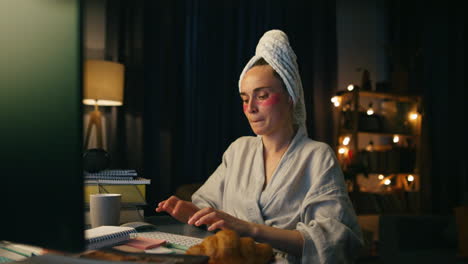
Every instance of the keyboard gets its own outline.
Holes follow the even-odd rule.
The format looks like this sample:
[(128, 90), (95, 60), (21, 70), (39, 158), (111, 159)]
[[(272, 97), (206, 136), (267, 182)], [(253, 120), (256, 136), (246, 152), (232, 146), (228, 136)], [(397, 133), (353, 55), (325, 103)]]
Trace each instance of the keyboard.
[(6, 257), (0, 256), (0, 263), (9, 263), (15, 261), (12, 259), (10, 259)]
[(176, 244), (188, 248), (194, 245), (201, 243), (203, 239), (187, 236), (168, 233), (157, 231), (152, 231), (150, 232), (138, 232), (138, 236), (149, 238), (158, 239), (162, 239), (172, 244)]

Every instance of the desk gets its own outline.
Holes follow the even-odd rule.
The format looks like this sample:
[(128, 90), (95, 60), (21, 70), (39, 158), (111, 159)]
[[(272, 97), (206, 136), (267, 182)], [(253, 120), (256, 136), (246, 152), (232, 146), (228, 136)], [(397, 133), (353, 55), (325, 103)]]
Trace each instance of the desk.
[[(180, 222), (176, 220), (169, 216), (153, 216), (151, 217), (146, 217), (144, 221), (152, 224), (156, 226), (156, 230), (158, 231), (194, 237), (203, 238), (214, 234), (203, 229), (186, 224)], [(99, 261), (90, 259), (82, 258), (76, 258), (64, 256), (52, 255), (44, 255), (40, 256), (32, 257), (28, 259), (23, 261), (16, 262), (14, 263), (29, 264), (56, 264), (68, 263), (73, 264), (96, 264), (119, 263), (130, 263), (128, 262), (123, 262)]]

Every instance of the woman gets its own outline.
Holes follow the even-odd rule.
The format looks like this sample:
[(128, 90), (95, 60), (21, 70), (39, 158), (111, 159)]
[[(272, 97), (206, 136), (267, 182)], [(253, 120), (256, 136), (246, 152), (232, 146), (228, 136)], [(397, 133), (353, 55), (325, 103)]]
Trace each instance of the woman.
[(180, 221), (197, 226), (207, 225), (209, 231), (220, 229), (233, 229), (243, 236), (249, 236), (260, 242), (265, 242), (286, 253), (287, 258), (293, 261), (300, 259), (302, 263), (344, 263), (352, 261), (362, 243), (361, 234), (352, 205), (347, 194), (342, 173), (333, 151), (328, 145), (308, 139), (305, 124), (305, 110), (302, 86), (295, 55), (284, 32), (272, 29), (264, 34), (257, 45), (256, 54), (247, 64), (240, 77), (239, 85), (244, 111), (253, 131), (259, 137), (241, 137), (231, 144), (224, 154), (221, 164), (205, 183), (192, 197), (192, 202), (183, 201), (173, 196), (157, 205), (156, 212), (167, 212)]

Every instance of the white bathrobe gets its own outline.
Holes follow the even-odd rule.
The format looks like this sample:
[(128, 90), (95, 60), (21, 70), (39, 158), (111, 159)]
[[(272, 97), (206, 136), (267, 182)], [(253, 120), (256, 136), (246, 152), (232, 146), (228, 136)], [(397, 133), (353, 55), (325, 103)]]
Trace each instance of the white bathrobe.
[[(240, 219), (279, 228), (300, 231), (305, 241), (302, 253), (301, 263), (348, 263), (356, 256), (362, 243), (361, 234), (357, 219), (345, 187), (344, 178), (334, 153), (328, 145), (309, 139), (306, 134), (304, 128), (299, 128), (292, 142), (280, 161), (267, 186), (262, 191), (265, 179), (263, 153), (263, 146), (261, 137), (241, 137), (231, 144), (224, 154), (221, 164), (205, 183), (192, 197), (193, 203), (201, 208), (210, 207), (224, 211)], [(300, 262), (291, 256), (285, 256), (291, 262)]]

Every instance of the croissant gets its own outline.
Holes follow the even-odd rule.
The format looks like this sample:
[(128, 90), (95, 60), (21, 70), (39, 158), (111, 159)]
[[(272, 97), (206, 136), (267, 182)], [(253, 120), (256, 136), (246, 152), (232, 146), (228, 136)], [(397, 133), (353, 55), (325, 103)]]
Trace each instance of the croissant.
[(186, 252), (186, 254), (193, 255), (205, 255), (210, 257), (209, 264), (265, 264), (270, 262), (273, 258), (273, 251), (270, 245), (262, 243), (256, 243), (251, 237), (240, 237), (235, 231), (229, 230), (221, 230), (214, 235), (206, 237), (202, 242), (189, 248)]

